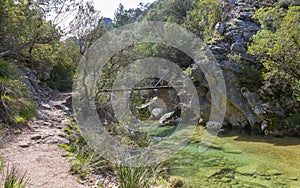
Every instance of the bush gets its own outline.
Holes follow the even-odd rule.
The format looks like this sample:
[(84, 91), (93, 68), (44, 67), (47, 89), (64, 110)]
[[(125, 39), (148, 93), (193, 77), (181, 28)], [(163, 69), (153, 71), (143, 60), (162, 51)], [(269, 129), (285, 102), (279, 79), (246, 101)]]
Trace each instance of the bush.
[(9, 123), (21, 123), (32, 118), (36, 115), (36, 107), (29, 95), (27, 86), (24, 84), (20, 76), (21, 75), (17, 68), (11, 62), (0, 59), (0, 118)]
[(300, 53), (299, 54), (300, 48), (300, 23), (299, 19), (300, 13), (300, 6), (290, 6), (287, 10), (280, 7), (273, 7), (263, 8), (257, 11), (254, 17), (259, 20), (262, 26), (262, 30), (252, 37), (252, 43), (249, 45), (248, 50), (249, 54), (254, 55), (262, 64), (264, 66), (263, 77), (265, 83), (264, 88), (271, 90), (266, 93), (270, 93), (271, 97), (284, 109), (286, 121), (283, 121), (280, 117), (276, 118), (271, 117), (273, 127), (292, 127), (298, 124), (297, 112), (300, 108)]
[(189, 29), (198, 35), (200, 38), (206, 40), (204, 41), (208, 41), (212, 38), (215, 28), (216, 24), (221, 21), (222, 15), (222, 10), (218, 0), (200, 0), (193, 4), (193, 6), (194, 6), (192, 10), (187, 13), (187, 17), (185, 23), (188, 29)]

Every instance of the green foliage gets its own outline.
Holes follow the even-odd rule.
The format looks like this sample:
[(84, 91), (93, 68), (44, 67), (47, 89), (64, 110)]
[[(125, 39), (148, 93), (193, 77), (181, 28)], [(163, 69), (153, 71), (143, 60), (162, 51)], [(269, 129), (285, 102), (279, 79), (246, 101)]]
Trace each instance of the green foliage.
[(5, 61), (2, 59), (0, 59), (0, 77), (4, 79), (15, 79), (17, 77), (18, 73), (17, 68), (11, 63), (7, 61)]
[(183, 24), (186, 17), (188, 11), (192, 10), (192, 4), (194, 0), (160, 0), (162, 1), (158, 1), (153, 5), (154, 7), (150, 9), (145, 17), (146, 20), (157, 21), (168, 21), (179, 24)]
[(266, 8), (262, 8), (256, 11), (254, 17), (252, 18), (258, 19), (260, 23), (263, 30), (268, 30), (273, 32), (280, 28), (280, 24), (282, 19), (285, 15), (285, 11), (286, 12), (283, 8), (277, 7), (268, 7)]
[(291, 132), (291, 133), (293, 132), (295, 127), (297, 127), (300, 123), (300, 113), (295, 113), (288, 117), (283, 117), (271, 116), (270, 127), (269, 125), (268, 129), (273, 130), (287, 130)]
[(64, 129), (64, 130), (68, 135), (70, 142), (70, 144), (59, 144), (59, 146), (66, 150), (71, 156), (75, 156), (75, 160), (71, 168), (71, 173), (74, 174), (79, 174), (82, 179), (84, 179), (88, 174), (93, 172), (94, 173), (112, 171), (112, 169), (111, 164), (100, 156), (92, 149), (88, 146), (84, 139), (81, 135), (80, 131), (77, 125), (73, 120), (72, 122), (72, 126)]
[[(90, 36), (96, 37), (95, 29), (98, 25), (98, 15), (91, 2), (84, 2), (80, 0), (60, 1), (51, 0), (47, 1), (31, 1), (17, 0), (15, 1), (5, 0), (0, 2), (0, 57), (5, 57), (6, 59), (15, 60), (19, 64), (23, 64), (38, 71), (39, 78), (43, 81), (49, 81), (52, 87), (65, 91), (71, 89), (73, 75), (80, 58), (80, 52), (79, 47), (87, 44), (79, 41), (85, 41), (88, 34), (92, 33)], [(69, 28), (62, 29), (62, 22), (61, 18), (72, 13), (75, 17), (73, 21), (69, 24)], [(81, 39), (74, 38), (65, 40), (65, 36), (70, 33), (74, 34)], [(51, 81), (46, 75), (48, 74), (52, 76)], [(4, 73), (11, 75), (13, 73)], [(51, 14), (49, 18), (50, 11)]]
[(72, 38), (70, 38), (66, 40), (57, 44), (57, 48), (53, 53), (53, 62), (51, 63), (53, 67), (51, 71), (51, 78), (48, 82), (49, 86), (53, 88), (57, 89), (61, 91), (70, 91), (72, 88), (72, 84), (73, 84), (72, 80), (76, 70), (81, 57), (80, 50), (79, 46), (78, 46)]
[(286, 11), (278, 7), (268, 8), (264, 8), (258, 11), (255, 16), (262, 24), (263, 29), (253, 36), (252, 43), (249, 47), (249, 53), (256, 56), (262, 63), (266, 70), (263, 75), (265, 79), (273, 84), (274, 86), (280, 84), (280, 88), (271, 88), (277, 93), (282, 93), (279, 95), (289, 95), (289, 91), (293, 92), (290, 98), (300, 101), (300, 89), (299, 85), (300, 75), (300, 24), (300, 7), (292, 6)]
[(159, 171), (160, 171), (160, 164), (155, 167), (142, 166), (140, 167), (135, 167), (123, 166), (121, 165), (117, 167), (117, 174), (119, 179), (120, 187), (121, 188), (149, 188), (154, 183)]
[[(17, 0), (17, 1), (4, 0), (0, 2), (0, 16), (1, 14), (0, 23), (0, 35), (1, 39), (0, 46), (0, 52), (11, 50), (16, 55), (22, 58), (27, 55), (30, 55), (30, 49), (28, 50), (22, 49), (20, 46), (25, 45), (32, 49), (33, 44), (37, 43), (41, 44), (46, 43), (53, 38), (57, 38), (58, 32), (50, 23), (44, 20), (44, 14), (42, 10), (36, 2), (32, 1)], [(17, 52), (18, 46), (21, 50)]]
[(192, 10), (188, 12), (187, 17), (185, 23), (188, 29), (195, 33), (200, 37), (206, 41), (210, 39), (212, 36), (214, 32), (215, 25), (220, 21), (221, 21), (222, 11), (218, 0), (199, 0), (193, 4), (193, 8)]
[(262, 75), (265, 82), (264, 88), (270, 93), (269, 97), (278, 102), (283, 108), (285, 113), (285, 117), (274, 117), (274, 114), (270, 114), (266, 115), (271, 119), (271, 128), (278, 129), (290, 128), (294, 126), (299, 125), (299, 121), (297, 111), (300, 107), (300, 61), (300, 7), (296, 6), (290, 6), (288, 10), (278, 7), (262, 8), (256, 12), (255, 16), (262, 25), (262, 30), (252, 37), (252, 42), (247, 49), (249, 53), (257, 57), (265, 68)]
[(15, 166), (10, 167), (9, 165), (6, 169), (6, 173), (4, 175), (4, 188), (25, 188), (26, 186), (29, 182), (26, 172), (22, 174), (19, 173)]
[(130, 107), (131, 111), (138, 119), (142, 120), (146, 120), (150, 117), (151, 113), (148, 108), (146, 108), (138, 110), (137, 107), (142, 105), (142, 104), (146, 103), (146, 102), (145, 98), (143, 101), (142, 93), (137, 91), (131, 91), (130, 100)]
[(30, 119), (36, 115), (36, 106), (30, 98), (27, 93), (28, 88), (22, 81), (20, 74), (17, 69), (11, 62), (0, 59), (0, 109), (1, 109), (0, 113), (0, 117), (4, 119), (5, 121), (15, 123), (21, 123), (25, 121)]

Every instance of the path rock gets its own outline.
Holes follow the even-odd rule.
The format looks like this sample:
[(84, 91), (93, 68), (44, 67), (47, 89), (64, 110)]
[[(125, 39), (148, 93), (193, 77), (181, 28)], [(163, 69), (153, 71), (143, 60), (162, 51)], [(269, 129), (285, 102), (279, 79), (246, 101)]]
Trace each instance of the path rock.
[(45, 104), (43, 102), (41, 106), (44, 108), (49, 110), (50, 108), (51, 110), (51, 106), (49, 104)]
[(70, 142), (70, 141), (64, 138), (56, 136), (52, 136), (54, 137), (48, 137), (45, 139), (43, 139), (42, 143), (47, 144), (69, 144)]
[(19, 145), (19, 146), (23, 148), (27, 148), (27, 147), (31, 146), (32, 143), (28, 141), (22, 141), (24, 142), (20, 142)]
[(32, 137), (31, 135), (31, 140), (38, 140), (42, 138), (42, 136), (40, 135), (33, 135)]

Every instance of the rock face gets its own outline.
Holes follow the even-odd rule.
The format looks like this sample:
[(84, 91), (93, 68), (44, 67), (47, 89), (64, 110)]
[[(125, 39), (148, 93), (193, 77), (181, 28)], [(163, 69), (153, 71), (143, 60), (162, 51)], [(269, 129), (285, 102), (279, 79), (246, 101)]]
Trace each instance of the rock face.
[[(253, 80), (253, 82), (259, 82), (258, 78), (251, 74), (248, 70), (258, 71), (261, 66), (261, 64), (253, 57), (247, 53), (247, 44), (252, 36), (260, 30), (260, 25), (252, 18), (255, 12), (257, 4), (253, 1), (225, 1), (228, 3), (222, 8), (225, 9), (222, 17), (225, 18), (223, 22), (219, 22), (216, 26), (214, 40), (209, 46), (223, 72), (226, 85), (227, 105), (227, 111), (223, 126), (250, 128), (255, 129), (259, 129), (262, 122), (262, 116), (265, 112), (261, 101), (259, 100), (258, 89), (253, 88), (251, 84), (247, 83), (247, 80)], [(208, 85), (205, 81), (204, 74), (196, 67), (192, 69), (192, 74), (199, 86), (197, 87), (202, 110), (202, 118), (206, 121), (208, 121), (210, 110), (210, 94)]]

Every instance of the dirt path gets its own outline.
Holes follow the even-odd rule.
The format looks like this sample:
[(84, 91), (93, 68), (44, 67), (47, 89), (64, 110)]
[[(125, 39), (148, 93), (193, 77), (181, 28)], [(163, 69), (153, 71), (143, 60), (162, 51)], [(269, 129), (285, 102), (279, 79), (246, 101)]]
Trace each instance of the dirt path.
[(58, 94), (53, 99), (48, 102), (43, 103), (39, 109), (38, 117), (28, 123), (29, 129), (23, 132), (12, 140), (3, 145), (5, 147), (0, 148), (0, 152), (3, 156), (6, 164), (13, 165), (21, 172), (26, 172), (30, 180), (28, 187), (37, 188), (76, 188), (87, 187), (77, 182), (77, 177), (70, 174), (70, 165), (64, 155), (64, 151), (58, 145), (58, 143), (66, 143), (70, 142), (66, 139), (66, 135), (62, 129), (70, 125), (70, 121), (66, 117), (65, 113), (59, 109), (64, 108), (63, 104), (70, 95), (68, 94)]

